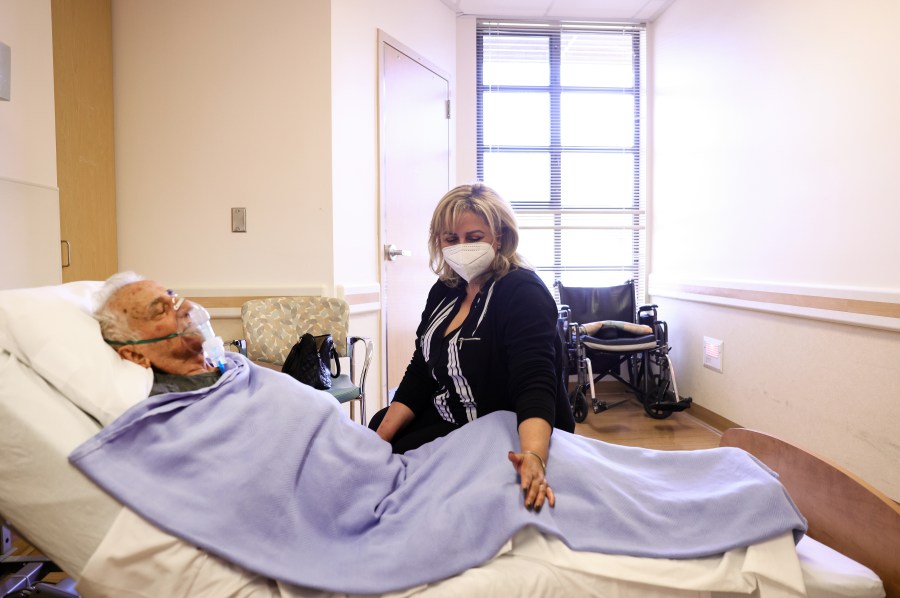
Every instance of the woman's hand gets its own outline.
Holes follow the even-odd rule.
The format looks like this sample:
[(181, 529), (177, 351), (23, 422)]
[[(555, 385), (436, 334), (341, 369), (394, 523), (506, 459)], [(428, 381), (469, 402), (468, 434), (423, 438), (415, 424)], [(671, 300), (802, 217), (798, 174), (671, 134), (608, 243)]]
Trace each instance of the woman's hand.
[(526, 508), (533, 508), (538, 512), (546, 501), (550, 507), (555, 507), (555, 496), (545, 477), (544, 460), (535, 453), (530, 451), (515, 453), (510, 450), (508, 457), (520, 477)]
[(549, 453), (550, 438), (552, 431), (550, 424), (544, 419), (533, 417), (521, 422), (518, 427), (520, 446), (520, 452), (509, 451), (509, 458), (519, 475), (524, 496), (526, 508), (540, 510), (546, 500), (551, 507), (555, 507), (555, 496), (546, 478), (547, 460)]

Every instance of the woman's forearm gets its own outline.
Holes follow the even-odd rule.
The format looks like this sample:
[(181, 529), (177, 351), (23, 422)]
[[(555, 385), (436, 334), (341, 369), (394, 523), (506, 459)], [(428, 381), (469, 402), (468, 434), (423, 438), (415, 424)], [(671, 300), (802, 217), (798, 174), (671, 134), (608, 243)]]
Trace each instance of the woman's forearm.
[(376, 432), (384, 440), (391, 442), (397, 432), (405, 426), (415, 418), (415, 414), (409, 407), (402, 403), (396, 401), (391, 403), (381, 423), (378, 427)]
[(518, 429), (521, 452), (529, 451), (538, 455), (545, 465), (548, 459), (550, 438), (552, 429), (550, 425), (546, 420), (537, 417), (533, 417), (520, 422)]
[(516, 453), (510, 452), (509, 458), (519, 475), (526, 508), (540, 509), (546, 500), (551, 507), (555, 507), (555, 496), (547, 481), (547, 475), (550, 437), (552, 428), (546, 420), (536, 417), (532, 417), (521, 422), (518, 428), (520, 443), (520, 451)]

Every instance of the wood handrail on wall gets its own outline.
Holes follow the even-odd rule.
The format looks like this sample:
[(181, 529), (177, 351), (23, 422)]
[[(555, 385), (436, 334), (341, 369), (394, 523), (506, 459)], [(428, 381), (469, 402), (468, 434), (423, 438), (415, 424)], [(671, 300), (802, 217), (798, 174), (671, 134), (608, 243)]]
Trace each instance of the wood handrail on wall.
[[(786, 289), (768, 290), (756, 288), (742, 288), (730, 281), (712, 281), (702, 284), (687, 282), (683, 283), (658, 280), (651, 276), (649, 287), (650, 295), (711, 303), (736, 307), (889, 330), (900, 331), (900, 292), (888, 291), (870, 291), (838, 288), (822, 289), (792, 287), (789, 293)], [(748, 284), (745, 286), (774, 286)], [(889, 300), (879, 300), (883, 297)]]
[[(279, 296), (304, 295), (321, 295), (321, 292), (314, 292), (310, 291), (299, 292), (271, 293), (251, 295), (206, 295), (201, 292), (185, 293), (186, 298), (211, 310), (225, 310), (231, 313), (230, 317), (239, 317), (239, 310), (244, 303), (250, 300), (269, 298)], [(351, 314), (354, 306), (365, 306), (369, 304), (377, 304), (381, 301), (380, 292), (361, 292), (359, 293), (348, 293), (342, 298), (351, 306)]]

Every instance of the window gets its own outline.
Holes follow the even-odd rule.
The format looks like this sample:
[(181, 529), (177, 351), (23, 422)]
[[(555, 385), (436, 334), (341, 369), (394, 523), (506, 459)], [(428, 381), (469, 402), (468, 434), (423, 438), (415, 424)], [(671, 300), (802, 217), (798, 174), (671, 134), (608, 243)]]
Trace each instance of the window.
[(557, 279), (570, 286), (606, 287), (635, 279), (639, 304), (644, 297), (645, 214), (642, 185), (642, 105), (641, 64), (644, 34), (643, 26), (578, 23), (548, 23), (479, 21), (477, 29), (477, 177), (496, 190), (514, 206), (521, 229), (520, 250), (552, 290)]

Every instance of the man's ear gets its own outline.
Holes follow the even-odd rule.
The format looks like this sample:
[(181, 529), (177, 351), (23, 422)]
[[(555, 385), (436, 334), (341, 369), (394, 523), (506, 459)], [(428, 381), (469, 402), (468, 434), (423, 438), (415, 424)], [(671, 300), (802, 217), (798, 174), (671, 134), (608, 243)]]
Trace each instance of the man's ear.
[(149, 359), (130, 345), (125, 345), (117, 348), (117, 351), (122, 358), (135, 363), (143, 367), (148, 368), (152, 367)]

